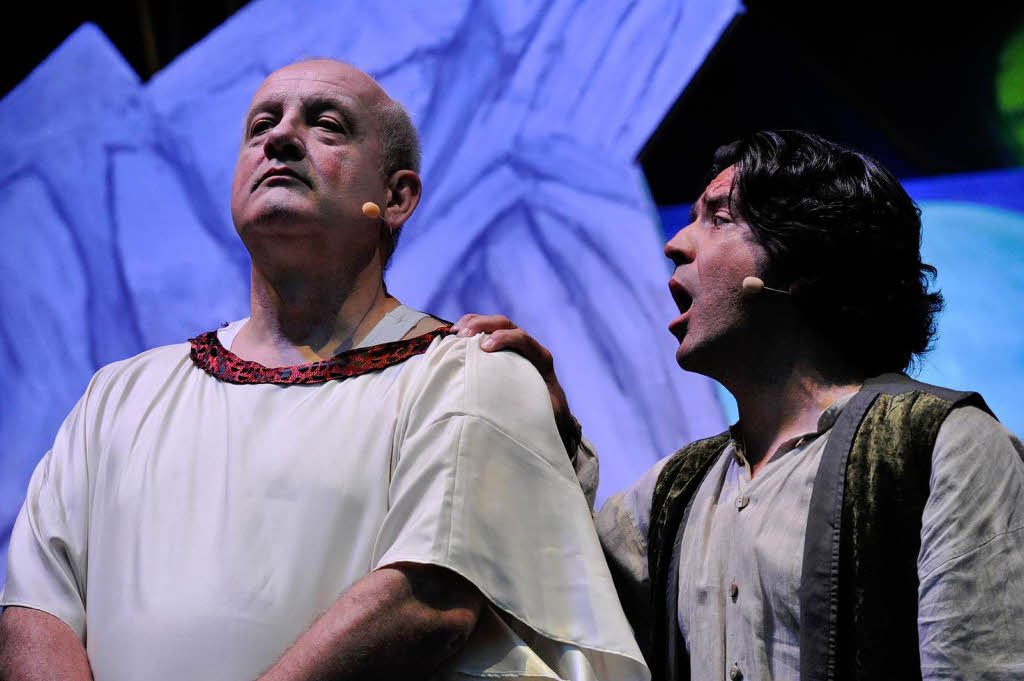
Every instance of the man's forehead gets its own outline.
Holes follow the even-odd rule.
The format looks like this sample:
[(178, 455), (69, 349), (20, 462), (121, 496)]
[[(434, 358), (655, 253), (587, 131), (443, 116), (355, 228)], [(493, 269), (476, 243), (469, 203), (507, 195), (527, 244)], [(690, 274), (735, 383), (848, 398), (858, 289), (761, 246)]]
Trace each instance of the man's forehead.
[(735, 166), (729, 166), (720, 172), (708, 185), (701, 198), (703, 200), (719, 199), (728, 196), (731, 192), (735, 171)]
[(326, 60), (316, 60), (293, 64), (282, 68), (270, 74), (253, 96), (253, 106), (264, 99), (277, 97), (286, 94), (326, 94), (371, 102), (386, 95), (377, 83), (366, 74), (353, 67), (343, 63)]
[(729, 166), (713, 179), (698, 199), (691, 207), (689, 217), (691, 222), (695, 221), (700, 211), (712, 203), (716, 208), (720, 204), (728, 204), (731, 192), (735, 166)]

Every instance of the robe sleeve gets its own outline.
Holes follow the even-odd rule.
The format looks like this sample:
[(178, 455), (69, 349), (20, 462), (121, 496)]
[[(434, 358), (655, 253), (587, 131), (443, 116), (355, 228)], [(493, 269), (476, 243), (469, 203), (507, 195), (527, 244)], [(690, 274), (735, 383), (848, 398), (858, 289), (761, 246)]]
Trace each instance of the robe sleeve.
[(26, 607), (44, 611), (62, 620), (84, 641), (86, 632), (85, 608), (88, 520), (88, 474), (85, 455), (84, 418), (86, 398), (82, 397), (59, 430), (52, 450), (41, 459), (31, 477), (25, 501), (13, 527), (9, 546), (6, 582), (0, 605)]
[(591, 512), (559, 436), (542, 379), (526, 361), (513, 353), (485, 353), (478, 348), (483, 336), (468, 339), (446, 338), (426, 359), (427, 369), (412, 393), (411, 404), (399, 419), (398, 454), (389, 489), (389, 509), (374, 549), (375, 568), (405, 561), (447, 567), (472, 582), (491, 603), (468, 646), (441, 673), (442, 678), (497, 676), (507, 679), (646, 679), (650, 677), (621, 609), (592, 523)]

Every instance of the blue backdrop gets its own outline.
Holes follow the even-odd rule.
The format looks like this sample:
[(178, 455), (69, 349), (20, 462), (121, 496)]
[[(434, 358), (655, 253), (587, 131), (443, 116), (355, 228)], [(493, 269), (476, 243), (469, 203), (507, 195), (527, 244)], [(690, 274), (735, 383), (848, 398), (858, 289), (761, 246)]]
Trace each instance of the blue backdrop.
[(95, 26), (84, 25), (0, 103), (0, 222), (7, 245), (0, 253), (2, 333), (0, 436), (0, 556), (6, 558), (6, 542), (31, 472), (95, 368), (156, 345), (173, 343), (246, 314), (248, 299), (247, 255), (234, 234), (228, 210), (229, 190), (243, 114), (256, 87), (275, 68), (310, 55), (342, 58), (371, 73), (412, 112), (425, 142), (424, 201), (406, 229), (388, 277), (389, 290), (405, 302), (452, 319), (467, 311), (507, 313), (552, 349), (574, 411), (603, 455), (601, 497), (623, 486), (681, 443), (719, 430), (724, 422), (710, 381), (677, 370), (666, 324), (672, 316), (658, 217), (634, 158), (740, 6), (738, 0), (608, 0), (604, 2), (468, 0), (437, 3), (293, 2), (262, 0), (250, 4), (144, 85)]

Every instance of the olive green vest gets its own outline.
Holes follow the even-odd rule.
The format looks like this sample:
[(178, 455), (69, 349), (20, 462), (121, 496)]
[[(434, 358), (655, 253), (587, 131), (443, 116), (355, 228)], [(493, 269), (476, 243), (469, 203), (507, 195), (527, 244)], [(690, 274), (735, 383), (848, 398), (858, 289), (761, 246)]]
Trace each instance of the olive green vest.
[[(913, 381), (902, 374), (888, 374), (869, 380), (847, 404), (831, 429), (814, 483), (806, 530), (800, 592), (800, 663), (802, 681), (900, 679), (921, 679), (917, 629), (918, 559), (923, 508), (928, 498), (932, 451), (940, 426), (954, 406), (969, 403), (990, 411), (977, 393), (957, 392)], [(678, 545), (689, 504), (711, 466), (729, 444), (728, 432), (685, 446), (666, 463), (656, 483), (647, 545), (652, 599), (651, 637), (648, 657), (654, 681), (689, 679), (689, 661), (677, 622)]]

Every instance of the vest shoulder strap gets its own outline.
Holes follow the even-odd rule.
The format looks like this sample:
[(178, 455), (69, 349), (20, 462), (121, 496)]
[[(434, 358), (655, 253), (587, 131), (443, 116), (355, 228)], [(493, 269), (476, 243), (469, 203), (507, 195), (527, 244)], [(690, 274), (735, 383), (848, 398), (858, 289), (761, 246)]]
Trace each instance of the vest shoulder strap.
[(938, 431), (951, 409), (969, 403), (991, 412), (977, 393), (950, 390), (912, 380), (901, 374), (887, 374), (868, 381), (848, 403), (830, 433), (815, 481), (808, 517), (801, 580), (800, 644), (801, 678), (813, 681), (874, 678), (875, 673), (896, 678), (920, 678), (916, 628), (917, 592), (916, 560), (920, 545), (921, 516), (929, 491), (931, 457)]
[[(676, 595), (671, 585), (676, 584), (672, 572), (675, 541), (687, 506), (711, 465), (724, 450), (730, 439), (727, 431), (716, 436), (697, 441), (682, 448), (666, 463), (656, 481), (651, 510), (651, 520), (648, 533), (648, 565), (651, 582), (651, 634), (649, 663), (654, 681), (665, 679), (668, 673), (670, 650), (682, 655), (686, 649), (677, 640), (681, 635), (678, 628), (675, 611)], [(675, 676), (688, 675), (690, 667), (686, 664), (677, 667)]]

